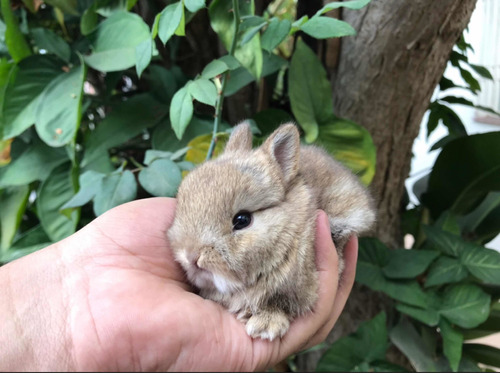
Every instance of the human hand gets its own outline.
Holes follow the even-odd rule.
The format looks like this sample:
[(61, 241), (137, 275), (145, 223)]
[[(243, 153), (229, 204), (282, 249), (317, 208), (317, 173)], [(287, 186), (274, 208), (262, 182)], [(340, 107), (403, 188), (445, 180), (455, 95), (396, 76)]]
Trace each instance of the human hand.
[[(318, 213), (316, 236), (316, 260), (319, 273), (320, 298), (313, 312), (295, 320), (284, 338), (272, 342), (249, 338), (242, 323), (220, 305), (197, 296), (185, 281), (184, 273), (172, 256), (166, 234), (175, 214), (175, 199), (152, 198), (131, 202), (110, 210), (73, 235), (48, 248), (7, 265), (0, 270), (0, 276), (6, 268), (10, 270), (11, 295), (15, 304), (22, 305), (21, 292), (11, 288), (16, 283), (26, 283), (27, 279), (21, 277), (31, 268), (42, 263), (48, 264), (44, 270), (58, 272), (44, 278), (49, 284), (40, 283), (37, 325), (30, 327), (36, 331), (33, 338), (31, 370), (164, 370), (185, 371), (192, 370), (237, 371), (264, 370), (295, 352), (312, 346), (324, 340), (342, 311), (353, 284), (357, 251), (357, 240), (352, 238), (345, 248), (346, 267), (338, 287), (337, 255), (332, 242), (325, 212)], [(41, 330), (48, 325), (54, 335), (38, 341), (37, 336), (43, 336), (48, 332)], [(16, 317), (27, 324), (34, 321), (25, 312)], [(51, 305), (44, 309), (43, 304)]]

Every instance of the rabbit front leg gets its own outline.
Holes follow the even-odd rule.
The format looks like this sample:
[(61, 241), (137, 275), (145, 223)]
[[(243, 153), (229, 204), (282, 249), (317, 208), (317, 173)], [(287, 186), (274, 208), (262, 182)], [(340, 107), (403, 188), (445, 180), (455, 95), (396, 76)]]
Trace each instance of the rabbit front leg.
[(271, 341), (278, 337), (281, 337), (288, 331), (290, 324), (288, 316), (280, 309), (269, 309), (260, 311), (252, 315), (246, 322), (246, 328), (247, 334), (253, 338), (258, 338), (267, 339)]

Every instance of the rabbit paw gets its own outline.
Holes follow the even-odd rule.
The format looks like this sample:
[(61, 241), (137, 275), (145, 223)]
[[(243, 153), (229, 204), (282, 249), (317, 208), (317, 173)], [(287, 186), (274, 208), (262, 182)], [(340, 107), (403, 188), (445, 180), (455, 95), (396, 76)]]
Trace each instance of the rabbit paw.
[(274, 312), (264, 311), (253, 315), (247, 320), (246, 327), (247, 334), (253, 338), (258, 338), (267, 339), (271, 341), (277, 337), (281, 337), (288, 331), (290, 323), (286, 315), (281, 312)]

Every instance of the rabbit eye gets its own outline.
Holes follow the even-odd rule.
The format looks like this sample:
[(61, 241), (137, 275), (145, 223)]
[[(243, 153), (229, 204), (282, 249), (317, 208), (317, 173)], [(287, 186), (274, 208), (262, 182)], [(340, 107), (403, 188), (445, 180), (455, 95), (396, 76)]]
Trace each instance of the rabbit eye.
[(247, 227), (251, 224), (252, 220), (252, 216), (250, 212), (244, 211), (240, 211), (234, 216), (232, 221), (233, 225), (233, 230), (239, 230)]

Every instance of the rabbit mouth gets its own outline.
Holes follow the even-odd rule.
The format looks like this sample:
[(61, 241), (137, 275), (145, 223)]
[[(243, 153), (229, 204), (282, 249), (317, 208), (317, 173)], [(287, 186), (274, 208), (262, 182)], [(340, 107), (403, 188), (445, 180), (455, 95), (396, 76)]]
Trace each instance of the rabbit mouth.
[(205, 269), (194, 266), (186, 271), (190, 280), (194, 285), (200, 289), (205, 289), (216, 290), (220, 293), (225, 294), (230, 294), (238, 288), (238, 285), (224, 276), (217, 274)]

